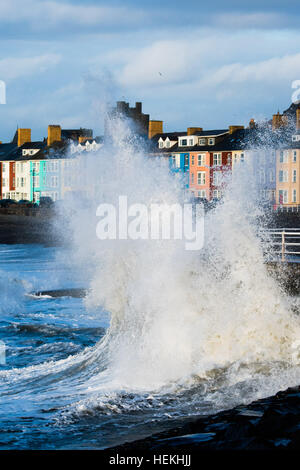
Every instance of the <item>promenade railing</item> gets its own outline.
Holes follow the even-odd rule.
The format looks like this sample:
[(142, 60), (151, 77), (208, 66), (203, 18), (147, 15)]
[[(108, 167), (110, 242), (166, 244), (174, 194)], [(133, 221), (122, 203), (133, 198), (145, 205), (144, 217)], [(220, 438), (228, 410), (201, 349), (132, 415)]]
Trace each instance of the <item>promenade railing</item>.
[(274, 258), (278, 260), (278, 257), (282, 262), (289, 261), (300, 262), (300, 228), (282, 228), (278, 229), (266, 229), (261, 232), (261, 236), (266, 242), (268, 249), (268, 254), (271, 259), (274, 255)]

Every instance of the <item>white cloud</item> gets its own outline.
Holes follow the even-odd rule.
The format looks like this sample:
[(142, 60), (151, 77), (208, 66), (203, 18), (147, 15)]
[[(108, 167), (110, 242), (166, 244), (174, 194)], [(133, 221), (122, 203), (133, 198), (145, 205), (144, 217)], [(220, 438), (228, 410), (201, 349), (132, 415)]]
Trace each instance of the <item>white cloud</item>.
[(10, 23), (25, 22), (37, 30), (43, 30), (64, 25), (83, 26), (103, 26), (112, 25), (129, 24), (140, 21), (144, 18), (144, 14), (141, 10), (122, 7), (96, 6), (91, 4), (83, 5), (73, 4), (55, 1), (27, 0), (0, 0), (1, 21)]
[[(192, 41), (190, 36), (184, 39), (179, 39), (164, 41), (156, 41), (152, 45), (133, 50), (126, 53), (126, 64), (123, 63), (124, 59), (120, 61), (120, 68), (116, 74), (119, 84), (130, 89), (136, 86), (140, 89), (155, 88), (156, 92), (160, 88), (175, 87), (179, 89), (187, 84), (198, 93), (200, 89), (216, 89), (225, 84), (240, 84), (247, 87), (247, 83), (258, 82), (265, 85), (267, 90), (270, 83), (282, 83), (300, 78), (300, 53), (294, 45), (295, 37), (278, 38), (286, 45), (277, 51), (275, 39), (274, 48), (269, 48), (272, 37), (271, 33), (262, 33), (253, 37), (249, 34), (233, 34), (226, 39), (222, 33), (218, 36), (210, 34), (211, 35), (195, 34)], [(281, 52), (287, 49), (296, 51), (287, 55)], [(244, 54), (244, 49), (249, 48), (249, 42), (252, 47)], [(261, 43), (260, 51), (256, 50)], [(116, 61), (117, 56), (113, 56)]]
[(119, 78), (119, 82), (123, 85), (137, 86), (154, 85), (160, 86), (169, 83), (175, 83), (186, 79), (191, 71), (193, 67), (191, 60), (197, 55), (197, 51), (192, 51), (190, 46), (187, 41), (159, 41), (149, 46), (137, 51), (133, 51), (132, 56), (121, 72)]
[(11, 80), (44, 72), (50, 68), (56, 66), (61, 60), (61, 56), (57, 54), (47, 54), (38, 56), (30, 57), (13, 57), (7, 58), (0, 60), (0, 75), (1, 79), (7, 80)]
[(232, 84), (251, 82), (263, 82), (267, 85), (278, 81), (300, 79), (300, 53), (292, 55), (288, 55), (281, 57), (275, 57), (262, 61), (249, 64), (234, 63), (223, 66), (215, 70), (212, 70), (209, 78), (204, 78), (201, 83), (213, 86), (228, 83), (234, 83)]
[(264, 28), (269, 29), (274, 29), (279, 28), (288, 23), (291, 22), (292, 18), (284, 14), (275, 12), (261, 12), (257, 11), (252, 13), (247, 13), (233, 12), (217, 14), (212, 16), (212, 24), (218, 27), (226, 28), (245, 29), (249, 28), (253, 29), (257, 28), (258, 29)]

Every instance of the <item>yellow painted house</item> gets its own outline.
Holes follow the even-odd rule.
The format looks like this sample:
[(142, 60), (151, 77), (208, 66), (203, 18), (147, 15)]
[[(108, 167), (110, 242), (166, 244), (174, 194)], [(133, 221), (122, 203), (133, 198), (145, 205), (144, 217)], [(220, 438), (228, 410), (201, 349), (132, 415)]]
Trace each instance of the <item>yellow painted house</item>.
[(295, 206), (300, 204), (300, 149), (295, 145), (290, 148), (277, 150), (276, 155), (276, 202), (278, 205), (289, 206)]

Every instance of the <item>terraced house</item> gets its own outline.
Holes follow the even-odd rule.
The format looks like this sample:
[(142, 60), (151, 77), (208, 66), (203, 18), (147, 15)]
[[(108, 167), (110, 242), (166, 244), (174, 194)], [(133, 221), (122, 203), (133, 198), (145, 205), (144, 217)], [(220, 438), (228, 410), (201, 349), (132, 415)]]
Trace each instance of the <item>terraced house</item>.
[[(284, 148), (278, 149), (276, 153), (276, 157), (277, 161), (276, 165), (277, 169), (276, 180), (276, 204), (283, 206), (296, 206), (300, 205), (300, 133), (298, 133), (293, 135), (293, 140), (289, 146)], [(299, 136), (299, 140), (294, 140), (295, 138), (298, 139)]]
[(191, 192), (194, 197), (210, 200), (221, 198), (231, 172), (232, 164), (232, 156), (231, 147), (227, 138), (243, 127), (241, 126), (230, 126), (230, 129), (212, 130), (205, 131), (199, 127), (189, 127), (185, 133), (180, 133), (158, 134), (152, 138), (153, 146), (153, 155), (169, 158), (171, 170), (176, 173), (181, 173), (183, 176), (183, 183)]
[(18, 129), (12, 142), (8, 144), (0, 144), (0, 193), (2, 199), (27, 200), (34, 202), (39, 203), (41, 197), (49, 197), (54, 201), (60, 199), (67, 190), (63, 182), (62, 176), (67, 165), (64, 161), (69, 160), (70, 146), (73, 137), (80, 138), (76, 145), (73, 143), (73, 154), (78, 153), (78, 146), (80, 146), (80, 151), (86, 150), (87, 151), (97, 150), (100, 145), (95, 139), (90, 138), (92, 131), (84, 129), (74, 130), (61, 130), (60, 126), (50, 125), (48, 128), (48, 137), (42, 141), (31, 142), (31, 129)]

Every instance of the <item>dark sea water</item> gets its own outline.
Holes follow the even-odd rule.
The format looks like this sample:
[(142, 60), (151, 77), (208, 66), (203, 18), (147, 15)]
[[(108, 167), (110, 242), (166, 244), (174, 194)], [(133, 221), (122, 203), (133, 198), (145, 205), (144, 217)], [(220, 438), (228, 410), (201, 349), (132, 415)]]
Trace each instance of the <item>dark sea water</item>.
[[(6, 363), (0, 366), (1, 375), (0, 380), (0, 449), (58, 449), (103, 448), (147, 436), (157, 431), (170, 428), (177, 422), (176, 418), (169, 420), (167, 411), (164, 419), (164, 413), (153, 411), (147, 394), (138, 397), (120, 389), (102, 393), (100, 401), (88, 398), (88, 403), (73, 409), (72, 405), (86, 398), (86, 391), (84, 387), (85, 365), (72, 366), (72, 356), (76, 357), (81, 352), (92, 347), (103, 338), (109, 324), (109, 314), (100, 310), (87, 312), (83, 299), (67, 297), (58, 298), (30, 296), (30, 293), (43, 290), (78, 287), (78, 277), (64, 262), (69, 253), (53, 248), (47, 248), (36, 245), (0, 245), (0, 280), (1, 284), (0, 303), (0, 340), (4, 342), (6, 349)], [(61, 372), (52, 370), (52, 364), (70, 357), (72, 367)], [(35, 375), (33, 366), (42, 365)], [(76, 391), (71, 388), (75, 382)], [(11, 371), (9, 376), (5, 371)]]
[[(0, 339), (6, 347), (6, 360), (0, 367), (0, 449), (101, 449), (148, 437), (156, 433), (182, 426), (200, 416), (206, 416), (266, 397), (288, 387), (297, 385), (300, 377), (299, 365), (270, 360), (253, 365), (249, 363), (235, 362), (219, 369), (212, 368), (206, 378), (194, 375), (170, 382), (160, 387), (130, 385), (130, 378), (126, 382), (126, 357), (121, 360), (123, 370), (118, 370), (118, 364), (109, 365), (109, 339), (106, 334), (110, 324), (110, 315), (101, 308), (89, 308), (84, 299), (68, 297), (55, 298), (47, 296), (37, 297), (30, 294), (38, 291), (81, 287), (88, 288), (90, 281), (88, 271), (83, 273), (73, 268), (69, 262), (68, 250), (31, 245), (0, 245)], [(145, 383), (149, 384), (147, 370), (136, 369), (131, 377), (146, 378)], [(120, 336), (127, 334), (126, 330), (120, 332)]]

